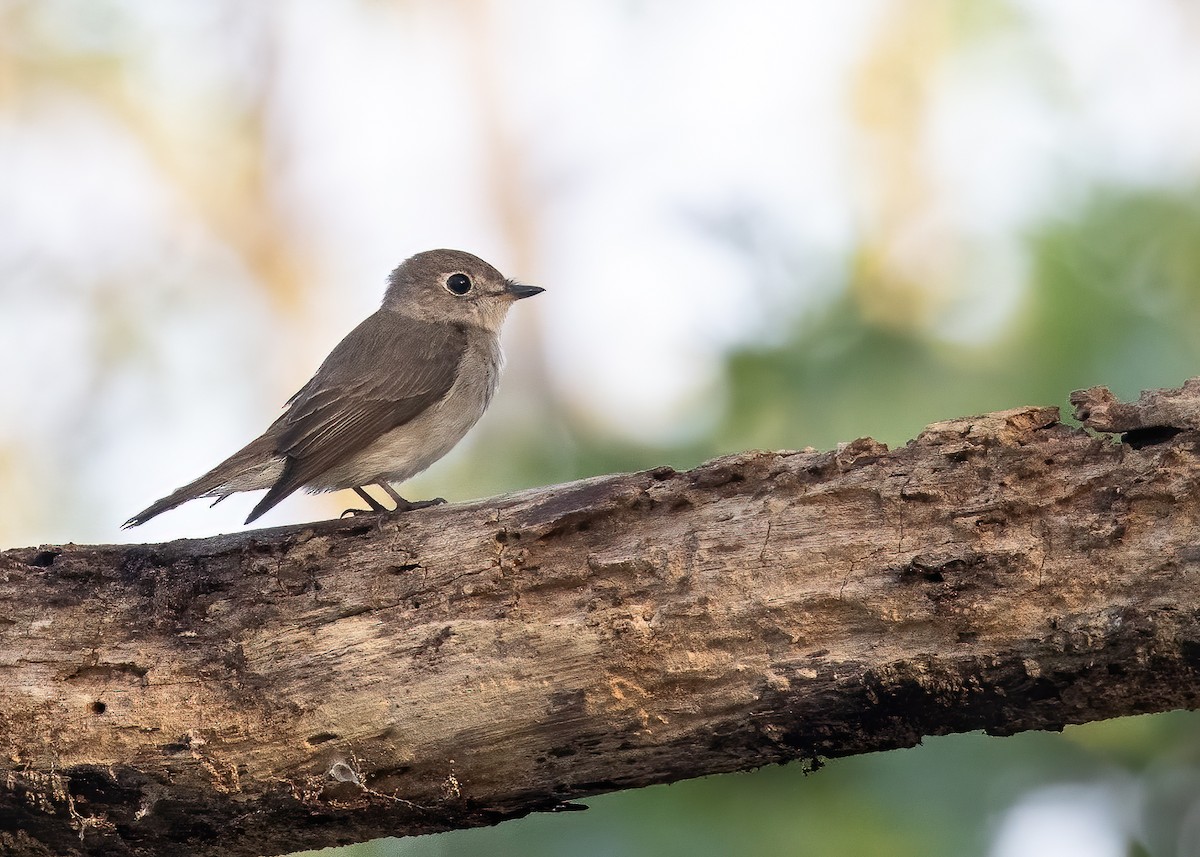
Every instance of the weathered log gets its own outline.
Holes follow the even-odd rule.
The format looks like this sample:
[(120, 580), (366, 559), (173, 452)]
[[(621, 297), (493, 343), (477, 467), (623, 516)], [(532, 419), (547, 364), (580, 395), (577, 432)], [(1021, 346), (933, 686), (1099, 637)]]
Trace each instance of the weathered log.
[(1106, 387), (1096, 387), (1071, 393), (1070, 401), (1075, 408), (1075, 418), (1097, 431), (1113, 433), (1150, 432), (1163, 432), (1172, 433), (1184, 430), (1200, 431), (1200, 378), (1188, 380), (1180, 389), (1145, 391), (1135, 403), (1121, 403)]
[(808, 760), (914, 745), (922, 736), (981, 729), (997, 734), (1198, 705), (1200, 698), (1200, 440), (1195, 425), (1163, 426), (1162, 400), (1200, 399), (1200, 383), (1121, 407), (1155, 411), (1154, 427), (1181, 429), (1135, 448), (1061, 424), (1056, 408), (1026, 408), (935, 424), (900, 450), (862, 439), (830, 452), (753, 452), (722, 458), (681, 474), (667, 468), (589, 480), (391, 517), (337, 521), (155, 545), (39, 547), (0, 553), (0, 849), (9, 854), (262, 854), (493, 823), (603, 792), (792, 760)]

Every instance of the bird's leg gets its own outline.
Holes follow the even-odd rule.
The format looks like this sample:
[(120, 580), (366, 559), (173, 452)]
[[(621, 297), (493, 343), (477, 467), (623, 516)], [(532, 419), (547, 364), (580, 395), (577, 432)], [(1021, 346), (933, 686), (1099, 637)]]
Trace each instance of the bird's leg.
[(353, 516), (363, 514), (377, 514), (384, 513), (388, 511), (385, 506), (376, 500), (362, 487), (354, 487), (353, 489), (369, 506), (371, 510), (348, 509), (343, 512), (341, 517)]
[(377, 485), (396, 503), (396, 507), (392, 512), (404, 512), (443, 504), (446, 502), (444, 498), (434, 498), (429, 500), (419, 501), (408, 501), (400, 495), (386, 482), (378, 482)]

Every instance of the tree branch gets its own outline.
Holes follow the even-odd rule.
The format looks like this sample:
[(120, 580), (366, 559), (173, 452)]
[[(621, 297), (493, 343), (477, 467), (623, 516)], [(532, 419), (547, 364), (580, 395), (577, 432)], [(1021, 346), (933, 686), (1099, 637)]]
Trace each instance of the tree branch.
[(1133, 447), (1060, 424), (1055, 408), (1026, 408), (935, 424), (900, 450), (862, 439), (830, 452), (745, 452), (679, 474), (669, 469), (605, 477), (384, 519), (337, 521), (156, 545), (40, 547), (0, 553), (0, 737), (6, 781), (0, 792), (0, 852), (15, 854), (262, 854), (493, 823), (603, 792), (758, 766), (909, 746), (927, 735), (982, 729), (998, 734), (1197, 705), (1200, 694), (1200, 464), (1196, 421), (1200, 381), (1179, 391), (1144, 395), (1135, 405), (1118, 405), (1103, 388), (1074, 395), (1080, 414), (1109, 431), (1162, 428)]

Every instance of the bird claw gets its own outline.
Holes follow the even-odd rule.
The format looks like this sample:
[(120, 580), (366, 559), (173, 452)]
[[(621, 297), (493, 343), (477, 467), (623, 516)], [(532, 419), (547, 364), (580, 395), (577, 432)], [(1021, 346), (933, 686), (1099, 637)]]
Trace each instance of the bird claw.
[(392, 512), (404, 512), (427, 508), (445, 504), (447, 502), (444, 498), (439, 497), (431, 499), (418, 501), (407, 501), (406, 505), (402, 506), (398, 505)]
[(416, 501), (406, 501), (397, 504), (395, 508), (390, 510), (383, 508), (378, 510), (370, 509), (356, 509), (352, 508), (344, 510), (338, 518), (342, 519), (363, 516), (382, 516), (398, 514), (442, 505), (447, 502), (444, 498), (439, 497), (431, 499)]
[(343, 511), (339, 517), (339, 519), (351, 518), (366, 515), (376, 515), (380, 513), (373, 510), (365, 509), (357, 509), (351, 508)]

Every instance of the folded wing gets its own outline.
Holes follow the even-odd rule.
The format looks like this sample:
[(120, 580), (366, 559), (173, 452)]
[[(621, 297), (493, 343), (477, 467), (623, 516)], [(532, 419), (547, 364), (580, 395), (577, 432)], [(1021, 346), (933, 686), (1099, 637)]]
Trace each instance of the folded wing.
[(443, 398), (453, 385), (466, 347), (466, 330), (458, 325), (426, 322), (381, 309), (361, 323), (334, 349), (311, 380), (291, 399), (277, 436), (276, 453), (285, 458), (284, 472), (246, 519), (249, 524), (299, 488), (371, 445), (377, 438), (406, 423)]

